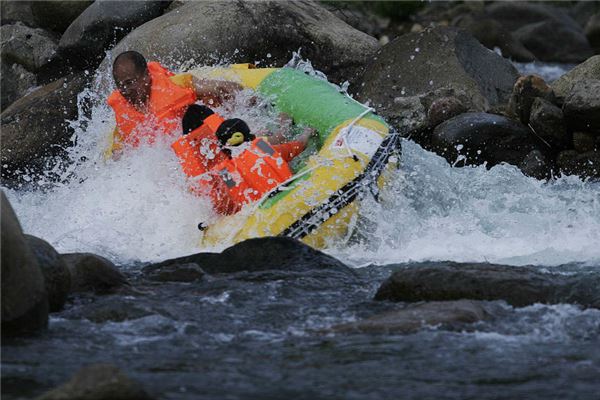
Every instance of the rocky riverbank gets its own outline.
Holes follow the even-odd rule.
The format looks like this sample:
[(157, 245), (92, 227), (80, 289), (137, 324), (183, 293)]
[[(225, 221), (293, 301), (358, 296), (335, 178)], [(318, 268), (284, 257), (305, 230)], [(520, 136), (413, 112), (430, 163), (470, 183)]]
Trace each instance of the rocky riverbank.
[[(390, 14), (396, 18), (377, 16), (364, 5), (326, 4), (311, 2), (267, 2), (250, 5), (244, 2), (133, 2), (117, 7), (112, 2), (8, 2), (3, 2), (2, 43), (2, 184), (9, 187), (31, 186), (33, 182), (56, 182), (68, 164), (79, 160), (70, 160), (65, 150), (77, 142), (71, 120), (81, 120), (89, 110), (77, 97), (91, 81), (95, 67), (105, 72), (114, 53), (132, 48), (173, 68), (219, 62), (254, 62), (260, 65), (283, 66), (297, 49), (334, 82), (349, 81), (357, 100), (370, 103), (397, 128), (427, 127), (426, 133), (412, 138), (419, 144), (446, 157), (452, 165), (513, 163), (526, 174), (542, 179), (568, 174), (595, 179), (599, 178), (597, 85), (600, 78), (597, 39), (598, 6), (584, 1), (571, 9), (541, 3), (436, 3), (413, 7), (408, 4)], [(532, 76), (520, 76), (508, 60), (581, 63), (577, 68), (553, 84)], [(234, 22), (239, 34), (219, 29)], [(45, 85), (30, 93), (31, 86)], [(496, 49), (503, 57), (487, 50)]]

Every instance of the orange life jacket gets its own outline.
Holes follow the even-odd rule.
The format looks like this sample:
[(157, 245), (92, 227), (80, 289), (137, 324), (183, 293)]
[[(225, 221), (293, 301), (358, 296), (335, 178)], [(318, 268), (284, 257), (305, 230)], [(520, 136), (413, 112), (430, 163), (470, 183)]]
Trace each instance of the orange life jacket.
[(292, 173), (287, 163), (278, 151), (262, 139), (258, 138), (250, 142), (250, 147), (238, 155), (217, 165), (214, 170), (218, 176), (225, 184), (229, 191), (230, 198), (238, 204), (238, 209), (244, 204), (258, 200), (270, 190), (292, 177)]
[(137, 146), (142, 138), (146, 138), (151, 142), (159, 133), (168, 134), (174, 131), (181, 130), (181, 119), (186, 107), (196, 101), (196, 95), (193, 89), (178, 86), (168, 78), (174, 75), (156, 62), (149, 62), (147, 66), (151, 79), (151, 88), (148, 103), (148, 112), (144, 113), (139, 111), (124, 98), (118, 90), (113, 91), (106, 102), (114, 109), (120, 141)]
[(203, 125), (186, 135), (181, 137), (171, 145), (174, 151), (179, 158), (183, 170), (186, 175), (190, 177), (194, 177), (203, 174), (228, 158), (226, 154), (222, 152), (221, 147), (215, 134), (219, 126), (225, 120), (219, 115), (215, 113), (205, 119)]

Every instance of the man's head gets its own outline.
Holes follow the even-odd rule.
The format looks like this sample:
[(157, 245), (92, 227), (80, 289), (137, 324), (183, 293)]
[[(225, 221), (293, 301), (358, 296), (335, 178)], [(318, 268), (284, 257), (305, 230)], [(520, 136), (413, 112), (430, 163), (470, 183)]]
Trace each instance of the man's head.
[(210, 108), (203, 105), (193, 104), (187, 108), (182, 120), (183, 135), (186, 135), (198, 128), (204, 124), (204, 120), (214, 113)]
[(138, 106), (145, 105), (150, 95), (151, 83), (151, 79), (147, 68), (147, 64), (144, 56), (137, 52), (133, 51), (129, 51), (121, 53), (117, 56), (113, 64), (113, 76), (117, 87), (119, 91), (128, 102), (134, 105)]
[(251, 134), (248, 126), (242, 119), (234, 118), (223, 121), (217, 130), (216, 135), (222, 146), (236, 146), (242, 143), (254, 140), (255, 136)]

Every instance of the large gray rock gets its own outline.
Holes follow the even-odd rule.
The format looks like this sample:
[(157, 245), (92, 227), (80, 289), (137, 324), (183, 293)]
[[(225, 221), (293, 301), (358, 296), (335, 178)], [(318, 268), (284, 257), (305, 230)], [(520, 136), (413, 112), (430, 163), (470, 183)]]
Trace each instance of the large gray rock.
[(64, 32), (71, 23), (79, 15), (94, 1), (92, 0), (54, 0), (50, 1), (35, 1), (31, 2), (31, 9), (35, 22), (39, 27), (59, 33)]
[(382, 283), (375, 296), (375, 300), (384, 300), (414, 302), (421, 301), (441, 301), (465, 299), (480, 300), (504, 300), (513, 306), (520, 307), (538, 303), (552, 304), (561, 303), (576, 303), (586, 307), (600, 308), (600, 292), (596, 289), (600, 283), (600, 275), (583, 274), (570, 276), (542, 272), (534, 267), (515, 267), (495, 264), (440, 262), (426, 262), (398, 269), (392, 276)]
[(547, 4), (522, 2), (497, 2), (486, 7), (486, 13), (492, 18), (501, 23), (504, 27), (515, 35), (520, 42), (540, 60), (544, 61), (567, 62), (581, 62), (593, 54), (590, 46), (580, 25), (561, 9)]
[(114, 365), (108, 364), (93, 364), (82, 368), (66, 383), (52, 390), (37, 398), (37, 400), (149, 400), (153, 398), (143, 390), (140, 384), (130, 378)]
[(48, 300), (44, 283), (44, 278), (36, 257), (23, 235), (21, 227), (12, 207), (2, 191), (1, 198), (1, 265), (1, 328), (2, 336), (8, 336), (34, 332), (46, 327), (48, 320)]
[(89, 253), (70, 253), (66, 254), (62, 254), (61, 258), (67, 267), (71, 275), (71, 292), (93, 292), (97, 294), (102, 294), (111, 293), (125, 286), (129, 285), (126, 278), (115, 266), (112, 262), (100, 256)]
[(166, 1), (114, 1), (98, 0), (82, 12), (69, 26), (60, 39), (59, 48), (60, 55), (72, 65), (82, 69), (88, 67), (95, 67), (101, 62), (105, 55), (105, 51), (114, 45), (136, 27), (161, 15), (170, 2)]
[(71, 286), (71, 274), (57, 251), (47, 242), (37, 237), (30, 235), (24, 235), (36, 258), (44, 276), (45, 287), (48, 296), (49, 312), (56, 312), (62, 309), (67, 299)]
[(551, 85), (554, 92), (559, 100), (563, 101), (566, 96), (569, 95), (574, 84), (579, 81), (589, 79), (600, 79), (600, 55), (597, 55), (590, 58), (584, 62), (578, 65), (555, 81)]
[(391, 42), (379, 50), (365, 69), (357, 95), (360, 101), (371, 101), (381, 115), (388, 118), (393, 125), (402, 126), (401, 115), (405, 107), (400, 100), (404, 97), (419, 96), (427, 109), (436, 98), (450, 96), (458, 98), (469, 109), (483, 111), (494, 105), (507, 101), (518, 75), (511, 63), (481, 45), (473, 36), (459, 29), (438, 27), (424, 32), (406, 34)]
[[(260, 66), (269, 65), (282, 66), (291, 59), (292, 53), (301, 49), (303, 57), (310, 59), (316, 68), (328, 74), (334, 80), (352, 78), (358, 67), (362, 65), (379, 46), (376, 39), (349, 26), (316, 2), (302, 1), (286, 2), (274, 1), (256, 2), (243, 0), (234, 2), (210, 1), (184, 3), (172, 11), (137, 28), (121, 41), (113, 50), (113, 56), (125, 50), (137, 50), (150, 59), (157, 59), (169, 66), (178, 66), (182, 62), (193, 60), (195, 64), (214, 64), (219, 59), (228, 62), (251, 62), (260, 61)], [(104, 60), (107, 67), (110, 61)]]
[(36, 72), (50, 60), (55, 53), (58, 46), (57, 38), (41, 29), (31, 28), (21, 24), (14, 24), (0, 26), (1, 44), (1, 55), (4, 61), (11, 63), (16, 63), (21, 65), (28, 70), (32, 72)]
[(489, 314), (484, 304), (480, 302), (465, 300), (430, 302), (409, 305), (403, 309), (391, 311), (358, 321), (334, 326), (330, 330), (336, 333), (357, 333), (380, 334), (405, 334), (417, 331), (428, 326), (447, 328), (461, 327), (465, 324), (476, 322), (487, 318)]
[(16, 101), (1, 113), (1, 131), (2, 145), (0, 151), (1, 164), (3, 165), (1, 182), (5, 185), (14, 187), (32, 180), (45, 171), (49, 162), (53, 162), (53, 157), (64, 157), (64, 148), (72, 145), (71, 138), (74, 132), (68, 121), (77, 119), (79, 113), (77, 101), (77, 95), (83, 90), (89, 79), (86, 75), (82, 74), (61, 79), (45, 86)]
[(35, 86), (36, 82), (36, 76), (32, 73), (28, 71), (22, 66), (18, 64), (8, 63), (3, 58), (0, 62), (1, 66), (0, 80), (1, 102), (0, 110), (3, 110), (15, 101), (25, 95), (29, 90)]
[(563, 111), (569, 128), (573, 130), (582, 130), (600, 135), (600, 79), (590, 79), (578, 81), (574, 84), (565, 99), (563, 107)]
[[(464, 113), (446, 121), (435, 128), (432, 137), (432, 147), (439, 154), (443, 155), (450, 163), (458, 166), (467, 165), (478, 165), (487, 162), (488, 167), (504, 162), (516, 165), (520, 164), (526, 155), (537, 148), (536, 140), (528, 128), (513, 120), (499, 115), (483, 113)], [(462, 161), (457, 162), (459, 155), (463, 157)]]
[(593, 15), (589, 20), (585, 26), (585, 33), (587, 38), (595, 53), (596, 54), (600, 54), (600, 12)]

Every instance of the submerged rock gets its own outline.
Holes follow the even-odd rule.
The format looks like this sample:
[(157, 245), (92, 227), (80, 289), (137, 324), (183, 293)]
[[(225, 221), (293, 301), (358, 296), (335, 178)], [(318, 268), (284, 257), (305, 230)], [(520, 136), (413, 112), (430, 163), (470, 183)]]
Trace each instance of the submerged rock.
[(568, 96), (576, 82), (588, 79), (600, 79), (600, 55), (591, 57), (568, 72), (552, 83), (552, 88), (561, 103), (567, 95)]
[(32, 27), (36, 25), (31, 7), (33, 1), (11, 0), (4, 0), (0, 2), (1, 11), (0, 9), (1, 23), (2, 25), (20, 22), (28, 26)]
[(315, 68), (324, 72), (334, 81), (352, 79), (357, 70), (379, 46), (376, 39), (349, 26), (316, 2), (302, 1), (287, 2), (273, 1), (238, 1), (234, 2), (214, 1), (185, 3), (165, 14), (135, 29), (113, 49), (113, 56), (125, 50), (137, 50), (152, 60), (156, 59), (173, 66), (194, 60), (194, 65), (213, 65), (217, 59), (228, 63), (259, 62), (259, 66), (284, 66), (292, 57), (292, 53), (301, 49), (303, 57), (310, 59)]
[(556, 163), (561, 172), (566, 175), (577, 175), (583, 177), (589, 177), (597, 179), (600, 178), (600, 152), (594, 150), (583, 153), (579, 153), (575, 150), (567, 150), (558, 154)]
[(376, 300), (406, 301), (410, 302), (425, 301), (440, 301), (466, 299), (479, 300), (503, 300), (517, 308), (537, 303), (555, 304), (560, 303), (576, 303), (584, 307), (600, 308), (600, 292), (594, 289), (600, 285), (600, 276), (588, 276), (584, 274), (573, 276), (545, 273), (531, 267), (515, 267), (495, 264), (442, 262), (427, 262), (403, 268), (393, 273), (380, 287), (375, 296)]
[(89, 253), (71, 253), (67, 254), (62, 254), (61, 257), (71, 273), (71, 292), (93, 292), (99, 294), (111, 293), (124, 286), (129, 285), (126, 278), (115, 266), (112, 262), (100, 256)]
[(67, 299), (71, 286), (71, 275), (65, 263), (56, 250), (47, 242), (37, 237), (30, 235), (25, 235), (26, 240), (33, 251), (44, 276), (45, 287), (47, 292), (50, 312), (60, 311), (63, 307)]
[(149, 400), (153, 398), (146, 393), (139, 383), (130, 378), (114, 365), (108, 364), (93, 364), (82, 368), (66, 383), (52, 390), (37, 398), (37, 400)]
[(499, 115), (483, 113), (466, 113), (457, 116), (437, 126), (433, 132), (432, 139), (432, 147), (439, 154), (443, 155), (451, 164), (462, 165), (477, 165), (485, 163), (490, 167), (502, 162), (506, 162), (518, 166), (528, 154), (537, 148), (536, 141), (528, 128), (511, 119)]
[(358, 333), (381, 334), (405, 334), (415, 332), (425, 327), (442, 325), (442, 329), (462, 326), (469, 323), (473, 323), (487, 318), (489, 314), (482, 302), (466, 300), (459, 300), (455, 301), (436, 301), (409, 305), (403, 309), (382, 313), (366, 319), (350, 323), (333, 326), (330, 330), (335, 333)]
[(188, 263), (184, 264), (167, 265), (163, 267), (154, 268), (152, 267), (145, 267), (143, 271), (149, 280), (164, 282), (191, 282), (201, 280), (205, 274), (203, 270), (196, 263)]
[(226, 249), (221, 253), (201, 253), (169, 260), (147, 267), (147, 271), (159, 270), (168, 266), (181, 265), (192, 263), (198, 265), (205, 271), (212, 274), (223, 273), (274, 271), (278, 270), (288, 272), (328, 271), (350, 276), (355, 276), (354, 271), (338, 260), (297, 240), (285, 237), (266, 237), (246, 240)]
[(546, 156), (539, 150), (534, 150), (527, 154), (523, 160), (518, 166), (519, 168), (525, 175), (537, 178), (538, 179), (547, 179), (551, 177), (551, 170), (550, 165)]
[(84, 88), (89, 79), (83, 74), (58, 80), (40, 88), (15, 102), (1, 114), (2, 144), (0, 151), (2, 168), (2, 184), (11, 187), (26, 184), (35, 179), (36, 175), (44, 173), (47, 169), (47, 162), (54, 163), (53, 157), (61, 158), (65, 156), (63, 148), (73, 145), (72, 139), (73, 131), (68, 121), (77, 119), (78, 115), (77, 96)]
[(39, 331), (47, 326), (48, 318), (48, 299), (44, 283), (44, 277), (38, 263), (36, 256), (27, 243), (18, 220), (3, 191), (1, 197), (1, 271), (1, 328), (2, 336), (10, 336)]
[(69, 64), (81, 69), (89, 67), (95, 67), (101, 62), (105, 55), (105, 51), (114, 45), (132, 30), (146, 22), (160, 16), (169, 5), (169, 1), (96, 1), (88, 7), (72, 22), (61, 37), (58, 50), (60, 54)]
[(494, 105), (507, 101), (518, 75), (511, 63), (482, 46), (475, 38), (468, 33), (459, 29), (438, 27), (418, 33), (409, 33), (398, 38), (380, 49), (365, 68), (357, 94), (359, 101), (371, 101), (381, 115), (387, 118), (397, 127), (404, 126), (402, 120), (403, 104), (398, 102), (397, 98), (416, 96), (423, 98), (426, 109), (436, 98), (449, 96), (456, 97), (469, 109), (483, 111)]

